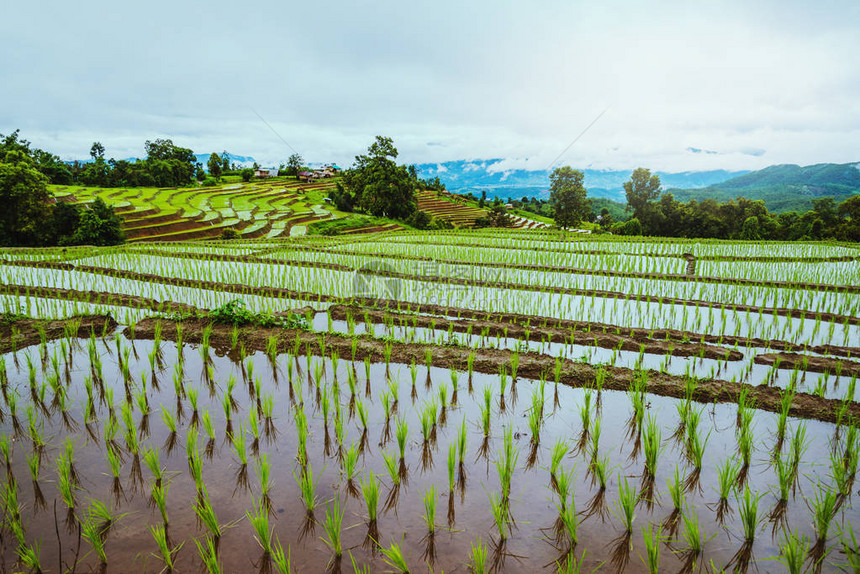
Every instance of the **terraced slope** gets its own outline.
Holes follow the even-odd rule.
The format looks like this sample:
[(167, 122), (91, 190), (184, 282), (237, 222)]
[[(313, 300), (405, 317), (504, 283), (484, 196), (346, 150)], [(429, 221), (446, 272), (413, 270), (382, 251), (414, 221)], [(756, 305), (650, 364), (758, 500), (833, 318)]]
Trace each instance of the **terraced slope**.
[[(418, 209), (426, 212), (435, 218), (446, 219), (458, 227), (473, 227), (476, 220), (487, 215), (488, 210), (474, 207), (462, 200), (433, 191), (420, 191), (416, 193)], [(531, 229), (548, 227), (544, 223), (528, 219), (521, 216), (513, 215), (513, 228), (524, 228)]]
[(54, 187), (55, 197), (85, 204), (99, 197), (115, 207), (124, 220), (124, 228), (129, 241), (174, 241), (218, 237), (225, 229), (234, 229), (244, 238), (272, 238), (288, 236), (294, 230), (299, 234), (308, 223), (344, 216), (322, 200), (335, 184), (334, 179), (306, 184), (291, 180), (278, 180), (243, 183), (231, 183), (216, 187), (107, 189), (74, 187)]

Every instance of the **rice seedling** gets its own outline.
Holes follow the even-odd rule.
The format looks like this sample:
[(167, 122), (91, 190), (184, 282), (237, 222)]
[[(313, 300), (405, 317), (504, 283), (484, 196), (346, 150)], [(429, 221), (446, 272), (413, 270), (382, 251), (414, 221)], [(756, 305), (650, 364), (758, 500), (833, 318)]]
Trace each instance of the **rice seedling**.
[(217, 555), (217, 545), (224, 531), (224, 526), (220, 523), (209, 498), (208, 492), (204, 484), (195, 500), (194, 509), (196, 515), (199, 521), (208, 531), (209, 535), (214, 542)]
[(184, 545), (184, 541), (175, 547), (171, 547), (168, 537), (165, 525), (153, 525), (148, 528), (159, 550), (159, 556), (164, 564), (164, 570), (171, 573), (175, 568), (175, 556), (181, 549)]
[(113, 492), (115, 506), (118, 507), (120, 503), (120, 499), (124, 496), (124, 492), (119, 475), (122, 461), (115, 450), (109, 448), (104, 451), (110, 468), (112, 480), (112, 494)]
[(489, 495), (490, 507), (499, 538), (499, 542), (503, 542), (507, 540), (508, 536), (508, 508), (503, 496), (493, 493)]
[(810, 557), (815, 564), (819, 563), (826, 555), (826, 546), (830, 527), (838, 510), (839, 500), (838, 492), (819, 484), (812, 499), (807, 499), (807, 504), (812, 512), (812, 522), (815, 528), (816, 536), (815, 542), (809, 551)]
[(410, 570), (407, 560), (401, 548), (401, 544), (393, 542), (389, 547), (381, 547), (380, 551), (382, 554), (382, 560), (398, 574), (409, 574)]
[(471, 545), (471, 549), (469, 555), (469, 569), (472, 574), (487, 574), (489, 571), (487, 567), (487, 550), (479, 536), (476, 543)]
[(321, 540), (333, 551), (333, 563), (339, 563), (343, 553), (341, 536), (342, 532), (342, 524), (345, 511), (341, 509), (341, 504), (339, 498), (335, 497), (331, 504), (326, 502), (326, 517), (323, 526), (326, 536)]
[(349, 448), (345, 450), (344, 455), (341, 461), (343, 473), (346, 479), (347, 493), (351, 496), (358, 496), (358, 490), (355, 484), (354, 480), (357, 470), (357, 465), (359, 454), (359, 447), (353, 443)]
[(619, 480), (619, 485), (618, 498), (616, 507), (618, 511), (617, 517), (621, 520), (622, 524), (628, 533), (632, 533), (632, 527), (635, 516), (635, 508), (638, 497), (635, 487), (630, 486), (625, 475), (623, 483)]
[(86, 516), (80, 521), (81, 535), (89, 543), (103, 565), (107, 564), (107, 558), (105, 548), (105, 537), (106, 533), (101, 521), (97, 521), (96, 515), (91, 511), (86, 513)]
[(660, 560), (661, 530), (660, 526), (653, 527), (649, 522), (642, 530), (645, 547), (645, 556), (642, 558), (648, 570), (649, 574), (655, 574), (659, 573)]
[(683, 512), (682, 517), (684, 525), (684, 529), (682, 536), (686, 546), (681, 555), (684, 561), (684, 568), (688, 570), (694, 568), (698, 558), (702, 555), (707, 537), (702, 529), (697, 516), (695, 512), (688, 509)]
[(236, 472), (237, 487), (248, 488), (248, 468), (247, 445), (246, 433), (243, 424), (240, 422), (238, 432), (234, 433), (231, 438), (231, 443), (239, 465), (239, 467)]
[(540, 434), (543, 418), (543, 399), (536, 389), (532, 395), (531, 408), (528, 412), (528, 422), (531, 433), (531, 443), (537, 446), (540, 442)]
[(315, 490), (315, 481), (310, 462), (308, 462), (306, 467), (299, 474), (293, 473), (296, 480), (299, 486), (301, 498), (305, 506), (307, 516), (312, 517), (317, 504), (317, 500)]
[(197, 539), (193, 539), (198, 549), (198, 553), (208, 574), (221, 574), (222, 571), (218, 556), (218, 539), (214, 540), (207, 536), (202, 542)]
[(272, 556), (273, 550), (272, 538), (273, 536), (273, 530), (269, 521), (269, 510), (263, 500), (257, 501), (252, 498), (252, 509), (246, 512), (246, 516), (253, 529), (255, 538), (263, 551), (263, 560), (267, 561)]
[(272, 550), (271, 558), (277, 569), (280, 574), (292, 574), (291, 553), (289, 548), (285, 554), (283, 547), (278, 539), (276, 537)]
[(40, 556), (41, 542), (36, 542), (31, 545), (23, 542), (20, 542), (16, 548), (16, 554), (20, 563), (25, 567), (26, 567), (28, 572), (32, 572), (39, 574), (43, 571), (41, 565)]
[(272, 512), (272, 503), (270, 495), (271, 485), (271, 465), (268, 454), (263, 454), (256, 460), (255, 467), (255, 474), (257, 475), (260, 492), (260, 502), (264, 505), (268, 512)]
[(175, 417), (167, 408), (162, 405), (161, 408), (161, 419), (169, 431), (168, 436), (165, 441), (164, 447), (169, 454), (172, 451), (176, 444), (177, 434), (177, 422)]
[(435, 535), (435, 519), (437, 499), (437, 492), (435, 486), (430, 486), (424, 493), (423, 497), (424, 511), (423, 519), (427, 527), (429, 537)]
[(662, 524), (662, 528), (666, 530), (670, 538), (675, 536), (684, 503), (685, 490), (684, 490), (678, 466), (676, 465), (674, 469), (674, 473), (671, 480), (666, 481), (667, 487), (672, 503), (672, 511)]
[(809, 547), (809, 541), (805, 535), (799, 536), (794, 532), (787, 530), (779, 543), (780, 554), (774, 558), (784, 565), (789, 574), (800, 574), (806, 570), (805, 563)]

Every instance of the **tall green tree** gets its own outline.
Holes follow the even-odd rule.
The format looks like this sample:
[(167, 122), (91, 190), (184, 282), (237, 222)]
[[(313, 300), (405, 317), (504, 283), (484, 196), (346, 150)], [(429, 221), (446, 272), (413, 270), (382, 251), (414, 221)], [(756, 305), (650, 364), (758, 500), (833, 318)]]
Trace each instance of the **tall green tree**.
[(302, 156), (298, 153), (294, 153), (288, 158), (287, 165), (287, 175), (293, 176), (297, 176), (304, 164), (304, 160)]
[(113, 208), (107, 205), (101, 198), (98, 198), (81, 213), (79, 222), (71, 242), (78, 245), (95, 245), (100, 246), (121, 244), (125, 239), (121, 217), (116, 214)]
[(642, 225), (645, 234), (659, 233), (662, 222), (662, 213), (654, 202), (660, 195), (662, 190), (659, 176), (651, 173), (649, 169), (643, 168), (637, 168), (633, 172), (629, 181), (623, 184), (627, 200), (628, 206), (633, 209), (633, 218), (637, 218)]
[(394, 159), (399, 155), (390, 137), (377, 136), (375, 142), (369, 146), (367, 155), (357, 156), (353, 167), (344, 174), (344, 187), (353, 198), (353, 202), (358, 208), (375, 216), (382, 216), (398, 219), (405, 219), (415, 211), (416, 207), (414, 191), (417, 185), (416, 175), (403, 165), (397, 165)]
[(99, 142), (94, 142), (91, 147), (90, 154), (93, 160), (96, 161), (100, 159), (104, 160), (105, 149), (104, 145)]
[(584, 175), (583, 171), (571, 169), (570, 165), (554, 169), (550, 176), (550, 202), (557, 225), (565, 229), (578, 226), (590, 210), (590, 203), (587, 197), (587, 191), (583, 185)]
[(43, 243), (47, 234), (46, 223), (50, 218), (51, 212), (49, 201), (51, 195), (47, 187), (49, 179), (37, 169), (32, 159), (21, 151), (7, 151), (0, 159), (0, 229), (0, 245), (15, 246), (37, 246)]
[(208, 162), (208, 166), (209, 174), (213, 177), (217, 179), (221, 178), (222, 168), (222, 164), (221, 159), (218, 154), (213, 152), (210, 155)]

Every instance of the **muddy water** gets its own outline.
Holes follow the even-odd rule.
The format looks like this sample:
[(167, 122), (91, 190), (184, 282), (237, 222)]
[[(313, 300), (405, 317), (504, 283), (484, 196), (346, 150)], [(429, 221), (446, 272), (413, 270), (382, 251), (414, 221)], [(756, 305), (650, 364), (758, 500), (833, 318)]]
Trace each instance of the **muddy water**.
[[(379, 531), (382, 545), (400, 541), (414, 571), (424, 571), (427, 528), (423, 519), (423, 492), (432, 485), (439, 491), (436, 517), (435, 566), (447, 572), (465, 572), (468, 549), (479, 537), (487, 544), (496, 536), (487, 496), (500, 491), (495, 465), (505, 429), (512, 429), (520, 459), (513, 479), (511, 509), (515, 523), (502, 569), (507, 572), (532, 571), (554, 561), (561, 551), (546, 539), (557, 513), (547, 470), (552, 446), (558, 438), (575, 444), (582, 429), (579, 412), (585, 390), (563, 387), (545, 386), (545, 417), (534, 467), (525, 468), (531, 443), (526, 415), (539, 382), (522, 380), (506, 389), (504, 413), (500, 410), (499, 377), (474, 374), (470, 389), (467, 373), (459, 373), (457, 404), (446, 408), (447, 423), (438, 426), (431, 468), (423, 465), (419, 410), (446, 386), (452, 400), (451, 372), (433, 368), (417, 368), (414, 400), (409, 365), (371, 365), (368, 389), (364, 366), (340, 359), (337, 372), (345, 418), (349, 416), (348, 370), (356, 369), (357, 395), (369, 411), (368, 444), (357, 471), (372, 470), (382, 482), (380, 508), (391, 486), (380, 451), (397, 452), (394, 434), (384, 442), (385, 415), (380, 397), (390, 377), (400, 390), (396, 414), (405, 418), (410, 429), (406, 453), (409, 482), (400, 489), (396, 510), (380, 514)], [(338, 496), (346, 505), (342, 545), (375, 572), (386, 569), (380, 558), (362, 546), (366, 534), (364, 501), (349, 497), (336, 455), (325, 455), (323, 418), (315, 402), (316, 384), (307, 380), (321, 360), (313, 356), (308, 370), (304, 353), (296, 360), (280, 354), (274, 367), (260, 352), (248, 358), (263, 394), (274, 394), (276, 438), (261, 438), (260, 452), (268, 454), (272, 465), (273, 532), (290, 551), (297, 572), (322, 572), (331, 557), (320, 526), (303, 537), (301, 526), (305, 511), (295, 479), (297, 441), (288, 384), (291, 374), (300, 383), (310, 426), (308, 455), (317, 483), (317, 520), (324, 521), (324, 502)], [(26, 460), (31, 447), (27, 436), (16, 437), (11, 468), (18, 483), (28, 541), (42, 541), (41, 556), (44, 569), (57, 572), (59, 560), (70, 565), (78, 555), (80, 572), (99, 566), (86, 541), (66, 532), (63, 506), (56, 489), (56, 457), (67, 435), (76, 442), (75, 460), (84, 490), (78, 491), (78, 508), (85, 509), (92, 498), (112, 503), (111, 479), (101, 436), (108, 409), (101, 405), (93, 429), (99, 440), (93, 440), (81, 426), (75, 431), (65, 428), (58, 413), (41, 417), (49, 440), (39, 480), (48, 508), (35, 511)], [(237, 460), (225, 438), (226, 423), (220, 402), (229, 376), (235, 376), (238, 411), (232, 418), (236, 430), (252, 405), (236, 353), (210, 352), (216, 384), (212, 397), (203, 379), (203, 362), (196, 346), (185, 346), (184, 385), (200, 389), (199, 409), (211, 412), (216, 434), (214, 457), (204, 460), (203, 477), (219, 520), (230, 525), (219, 544), (224, 572), (248, 572), (259, 568), (261, 553), (245, 515), (260, 492), (249, 454), (250, 491), (236, 485)], [(177, 404), (172, 377), (178, 351), (173, 343), (162, 343), (163, 368), (157, 373), (160, 391), (152, 386), (148, 357), (152, 341), (135, 341), (129, 370), (139, 391), (142, 372), (147, 374), (151, 432), (141, 444), (158, 448), (171, 483), (168, 495), (169, 533), (175, 543), (186, 542), (176, 556), (179, 571), (198, 571), (201, 567), (192, 539), (204, 536), (191, 508), (196, 494), (186, 461), (185, 438), (190, 425), (191, 407), (185, 398), (177, 446), (168, 456), (164, 446), (169, 434), (159, 415), (160, 404), (175, 413)], [(580, 524), (576, 556), (585, 555), (586, 572), (609, 560), (614, 539), (623, 533), (621, 522), (613, 513), (618, 496), (618, 482), (625, 477), (638, 488), (644, 464), (642, 453), (632, 459), (633, 442), (626, 437), (631, 405), (626, 393), (602, 392), (600, 454), (608, 456), (609, 471), (605, 517), (590, 516)], [(700, 487), (687, 494), (688, 511), (696, 513), (708, 538), (702, 560), (726, 565), (742, 543), (735, 499), (724, 527), (715, 521), (717, 467), (736, 453), (735, 405), (705, 405), (700, 433), (708, 436)], [(124, 491), (117, 512), (124, 514), (107, 537), (108, 572), (161, 571), (162, 565), (147, 527), (160, 523), (159, 512), (147, 506), (150, 476), (144, 465), (144, 487), (136, 489), (129, 477), (132, 462), (127, 458), (120, 474)], [(647, 523), (661, 523), (672, 510), (665, 484), (677, 465), (683, 478), (690, 470), (677, 444), (669, 438), (678, 423), (676, 400), (648, 395), (648, 412), (658, 419), (664, 442), (656, 479), (657, 500), (652, 509), (638, 505), (627, 572), (644, 571), (641, 529)], [(789, 502), (788, 519), (792, 530), (815, 538), (804, 497), (812, 497), (818, 480), (831, 485), (828, 456), (835, 426), (808, 420), (806, 426), (811, 443), (801, 463), (798, 496)], [(762, 518), (775, 503), (777, 481), (769, 462), (776, 416), (756, 411), (753, 423), (756, 449), (748, 476), (749, 488), (763, 495), (759, 511)], [(467, 428), (466, 488), (454, 493), (454, 520), (449, 529), (446, 455), (463, 419)], [(91, 371), (84, 339), (73, 352), (67, 380), (72, 417), (80, 424), (85, 378)], [(37, 346), (6, 358), (10, 387), (19, 390), (18, 417), (26, 429), (26, 405), (30, 404), (26, 352), (40, 365)], [(581, 453), (566, 456), (561, 466), (573, 470), (575, 507), (583, 512), (597, 491), (587, 474), (589, 455)], [(114, 388), (116, 402), (123, 401), (124, 391), (113, 339), (98, 343), (107, 387)], [(486, 459), (479, 453), (483, 437), (479, 414), (485, 386), (494, 390), (492, 424)], [(762, 560), (778, 553), (769, 525), (761, 525), (754, 547), (754, 558)], [(838, 516), (839, 524), (860, 524), (860, 511), (848, 500)], [(666, 571), (678, 571), (681, 561), (664, 545), (660, 561)], [(362, 437), (357, 415), (348, 419), (346, 446)], [(330, 387), (335, 378), (331, 360), (326, 359), (322, 387)], [(7, 565), (13, 564), (14, 556), (7, 539), (2, 554)], [(779, 564), (771, 560), (759, 563), (762, 571), (779, 571)], [(2, 432), (12, 435), (9, 416), (2, 423)], [(59, 341), (48, 344), (48, 357), (61, 346)], [(59, 537), (53, 512), (54, 498), (57, 502)], [(670, 546), (683, 549), (683, 541), (670, 540)], [(200, 450), (207, 441), (201, 428)], [(47, 379), (40, 366), (38, 381)], [(333, 424), (327, 425), (334, 445)], [(60, 377), (66, 380), (62, 359)]]

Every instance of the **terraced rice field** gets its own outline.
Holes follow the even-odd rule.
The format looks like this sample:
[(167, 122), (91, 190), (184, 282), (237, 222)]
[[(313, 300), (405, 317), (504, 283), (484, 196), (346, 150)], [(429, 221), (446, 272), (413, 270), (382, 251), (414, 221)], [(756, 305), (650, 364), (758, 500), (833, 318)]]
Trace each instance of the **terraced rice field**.
[[(463, 201), (450, 196), (432, 191), (417, 192), (417, 208), (426, 212), (435, 218), (446, 219), (457, 227), (471, 228), (477, 219), (484, 217), (488, 214), (488, 210), (470, 206)], [(512, 227), (519, 229), (538, 229), (548, 227), (544, 223), (532, 220), (525, 217), (514, 215), (512, 217), (513, 223)]]
[[(4, 464), (2, 558), (8, 570), (275, 572), (481, 572), (858, 571), (856, 477), (860, 446), (856, 385), (860, 367), (860, 252), (856, 245), (588, 240), (552, 231), (420, 232), (208, 243), (153, 241), (109, 249), (9, 250), (0, 263), (0, 297), (7, 316), (0, 325), (0, 451)], [(684, 275), (689, 250), (699, 258), (695, 276)], [(235, 213), (251, 210), (233, 201)]]
[(244, 238), (274, 238), (290, 236), (292, 228), (303, 231), (308, 224), (344, 216), (321, 201), (335, 185), (334, 180), (305, 183), (278, 180), (231, 184), (214, 187), (198, 187), (186, 189), (149, 189), (145, 188), (115, 189), (68, 187), (54, 187), (55, 196), (76, 202), (88, 202), (99, 196), (114, 207), (124, 220), (124, 228), (129, 241), (179, 241), (217, 237), (226, 229), (235, 229)]

